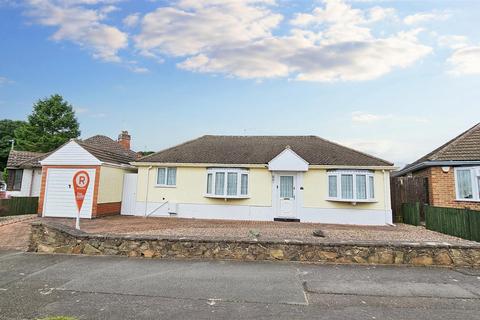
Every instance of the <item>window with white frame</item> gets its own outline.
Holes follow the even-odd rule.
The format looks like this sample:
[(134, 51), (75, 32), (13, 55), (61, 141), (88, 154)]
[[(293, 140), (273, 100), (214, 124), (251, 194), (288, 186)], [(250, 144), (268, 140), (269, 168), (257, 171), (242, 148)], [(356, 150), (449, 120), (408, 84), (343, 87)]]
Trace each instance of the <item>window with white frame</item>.
[(480, 201), (480, 167), (459, 167), (455, 169), (456, 195), (457, 200)]
[(355, 202), (359, 201), (363, 202), (373, 201), (375, 196), (374, 189), (375, 181), (374, 176), (374, 172), (366, 170), (332, 170), (328, 172), (328, 199), (333, 200)]
[(207, 197), (230, 198), (248, 198), (248, 187), (249, 172), (247, 169), (231, 168), (209, 168), (207, 171), (207, 180), (206, 195)]
[(177, 171), (175, 167), (160, 167), (162, 168), (157, 168), (157, 178), (156, 185), (159, 186), (167, 186), (171, 187), (176, 186), (176, 171)]

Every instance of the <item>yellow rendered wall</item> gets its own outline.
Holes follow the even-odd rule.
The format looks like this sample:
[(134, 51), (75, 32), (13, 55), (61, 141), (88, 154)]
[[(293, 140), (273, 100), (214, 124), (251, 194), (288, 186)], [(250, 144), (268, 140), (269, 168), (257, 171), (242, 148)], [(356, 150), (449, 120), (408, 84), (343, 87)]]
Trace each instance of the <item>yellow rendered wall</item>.
[[(168, 201), (176, 203), (201, 204), (223, 204), (261, 206), (272, 206), (271, 195), (272, 174), (266, 169), (261, 169), (253, 168), (249, 170), (249, 192), (250, 198), (246, 199), (222, 199), (208, 198), (204, 196), (206, 192), (206, 179), (207, 167), (177, 167), (176, 187), (156, 187), (157, 170), (154, 166), (150, 171), (148, 187), (148, 202), (159, 202)], [(146, 201), (148, 167), (140, 167), (138, 170), (137, 201)]]
[(375, 171), (374, 185), (375, 201), (374, 203), (357, 203), (356, 205), (346, 202), (327, 201), (328, 193), (328, 183), (327, 170), (323, 169), (311, 169), (304, 174), (303, 183), (304, 190), (303, 193), (303, 207), (347, 209), (358, 209), (381, 210), (385, 208), (385, 200), (384, 193), (385, 195), (384, 177), (382, 171)]
[[(148, 202), (161, 202), (168, 201), (177, 203), (200, 204), (224, 204), (241, 205), (264, 206), (272, 206), (272, 173), (266, 169), (255, 168), (250, 170), (249, 181), (249, 199), (220, 199), (208, 198), (204, 196), (206, 191), (206, 176), (207, 168), (197, 167), (177, 167), (177, 181), (175, 187), (159, 187), (155, 186), (157, 173), (155, 166), (150, 171), (148, 187)], [(336, 202), (326, 200), (328, 195), (328, 187), (327, 170), (323, 169), (311, 169), (303, 174), (303, 207), (342, 209), (354, 209), (383, 210), (385, 207), (385, 196), (384, 176), (382, 171), (375, 171), (375, 202), (371, 203), (357, 203), (355, 206), (348, 202)], [(146, 201), (147, 179), (148, 167), (140, 167), (138, 170), (137, 201)]]
[(125, 170), (123, 169), (105, 166), (101, 166), (100, 171), (99, 190), (97, 203), (103, 203), (120, 202), (122, 201), (123, 183), (125, 173), (131, 173), (131, 171)]

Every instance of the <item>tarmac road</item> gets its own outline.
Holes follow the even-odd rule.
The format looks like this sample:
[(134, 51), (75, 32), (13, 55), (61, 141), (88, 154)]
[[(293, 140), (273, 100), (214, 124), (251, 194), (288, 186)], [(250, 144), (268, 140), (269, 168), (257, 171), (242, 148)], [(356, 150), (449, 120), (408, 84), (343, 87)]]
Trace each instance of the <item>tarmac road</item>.
[(173, 261), (115, 257), (98, 257), (32, 254), (20, 252), (0, 252), (0, 319), (34, 319), (47, 316), (67, 315), (82, 319), (403, 319), (480, 319), (480, 269), (461, 269), (385, 266), (313, 265), (296, 263), (201, 261)]

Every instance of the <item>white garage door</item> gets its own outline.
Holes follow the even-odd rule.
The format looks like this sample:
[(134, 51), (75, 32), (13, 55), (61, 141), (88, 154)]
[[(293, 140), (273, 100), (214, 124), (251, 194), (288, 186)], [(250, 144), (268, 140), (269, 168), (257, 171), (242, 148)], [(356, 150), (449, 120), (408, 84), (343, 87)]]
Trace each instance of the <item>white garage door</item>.
[(80, 218), (91, 218), (93, 202), (93, 196), (95, 177), (95, 169), (64, 169), (50, 168), (47, 175), (45, 196), (44, 205), (44, 216), (51, 217), (76, 217), (78, 211), (75, 199), (74, 193), (73, 178), (76, 172), (81, 171), (87, 171), (90, 177), (90, 180), (83, 204), (80, 214)]

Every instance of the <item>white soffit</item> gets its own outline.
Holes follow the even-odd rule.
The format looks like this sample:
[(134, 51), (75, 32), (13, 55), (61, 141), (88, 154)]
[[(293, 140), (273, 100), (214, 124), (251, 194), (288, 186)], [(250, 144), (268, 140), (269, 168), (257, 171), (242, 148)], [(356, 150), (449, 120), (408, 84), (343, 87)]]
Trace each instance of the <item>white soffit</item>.
[(288, 147), (279, 154), (268, 163), (268, 169), (271, 171), (308, 171), (308, 162), (306, 161)]
[(100, 165), (103, 163), (100, 161), (90, 153), (83, 148), (79, 144), (72, 140), (51, 154), (46, 158), (44, 160), (40, 161), (41, 165)]

